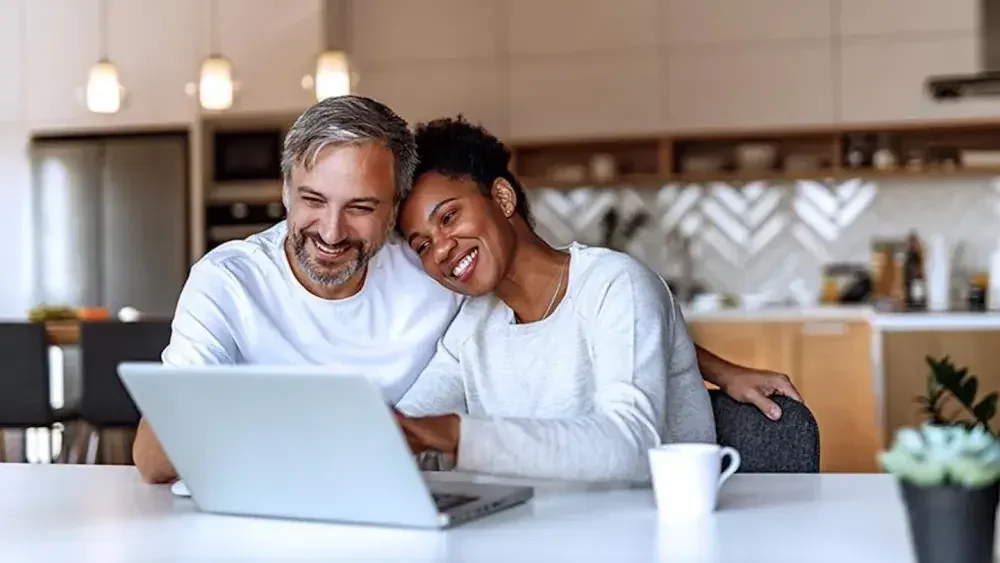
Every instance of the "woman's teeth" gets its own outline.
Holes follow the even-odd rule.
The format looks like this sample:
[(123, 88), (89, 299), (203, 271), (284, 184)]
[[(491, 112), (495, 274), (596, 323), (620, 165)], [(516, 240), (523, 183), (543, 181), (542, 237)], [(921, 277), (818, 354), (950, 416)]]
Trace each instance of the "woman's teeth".
[(470, 267), (478, 254), (478, 249), (474, 249), (460, 261), (453, 271), (454, 277), (461, 277)]

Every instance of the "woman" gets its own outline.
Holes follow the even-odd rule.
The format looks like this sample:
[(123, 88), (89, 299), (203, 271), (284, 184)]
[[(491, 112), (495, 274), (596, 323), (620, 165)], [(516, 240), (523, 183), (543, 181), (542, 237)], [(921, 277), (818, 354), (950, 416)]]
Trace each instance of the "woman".
[(698, 358), (677, 305), (662, 279), (628, 254), (574, 243), (565, 248), (552, 248), (533, 232), (527, 200), (518, 182), (508, 170), (510, 152), (497, 138), (459, 118), (438, 120), (416, 129), (419, 161), (412, 191), (402, 204), (397, 228), (421, 261), (428, 274), (448, 289), (470, 296), (439, 345), (436, 356), (397, 406), (397, 417), (415, 451), (438, 450), (455, 457), (458, 470), (528, 477), (595, 481), (648, 479), (647, 450), (664, 442), (715, 442), (714, 423), (708, 395), (698, 368)]

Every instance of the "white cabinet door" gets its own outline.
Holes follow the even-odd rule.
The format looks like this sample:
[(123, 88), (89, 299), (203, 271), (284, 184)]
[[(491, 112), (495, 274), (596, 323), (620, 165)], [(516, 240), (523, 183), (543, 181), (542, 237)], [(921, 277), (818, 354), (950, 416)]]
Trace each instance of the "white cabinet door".
[(396, 66), (400, 63), (492, 58), (498, 54), (499, 36), (497, 22), (499, 6), (508, 0), (420, 0), (415, 2), (395, 0), (361, 0), (352, 2), (352, 29), (350, 37), (352, 54), (359, 63), (376, 63), (382, 66)]
[(672, 50), (667, 61), (663, 87), (669, 127), (674, 130), (714, 130), (832, 124), (834, 120), (833, 76), (831, 46), (825, 41), (803, 41), (799, 42), (780, 42), (772, 45), (713, 47)]
[(671, 47), (682, 47), (702, 45), (715, 45), (763, 41), (819, 39), (832, 37), (832, 0), (662, 0), (664, 4), (663, 16), (664, 43)]
[(0, 0), (0, 78), (0, 104), (0, 124), (11, 123), (20, 121), (22, 117), (21, 105), (22, 100), (20, 75), (22, 71), (23, 55), (22, 47), (24, 38), (23, 29), (23, 12), (26, 0)]
[(197, 82), (201, 51), (200, 22), (203, 11), (204, 0), (108, 0), (107, 44), (111, 59), (117, 64), (122, 81), (127, 93), (126, 103), (120, 115), (122, 122), (138, 125), (171, 124), (188, 124), (197, 116), (197, 99), (185, 93), (185, 85)]
[(934, 75), (975, 73), (979, 71), (978, 42), (974, 34), (962, 37), (946, 37), (935, 39), (893, 40), (883, 37), (867, 39), (844, 40), (840, 59), (840, 115), (843, 122), (853, 123), (922, 120), (939, 120), (983, 117), (994, 118), (1000, 114), (1000, 99), (963, 99), (950, 102), (937, 102), (928, 95), (925, 83), (928, 77)]
[(362, 66), (358, 83), (358, 93), (382, 101), (410, 123), (422, 122), (440, 117), (454, 117), (461, 112), (472, 123), (480, 123), (495, 135), (504, 137), (507, 133), (503, 117), (503, 98), (499, 67), (494, 61), (455, 61), (415, 63), (368, 71)]
[(656, 51), (646, 54), (597, 54), (584, 57), (566, 56), (532, 58), (512, 61), (508, 88), (510, 131), (511, 138), (520, 140), (553, 138), (623, 136), (649, 133), (662, 130), (659, 81), (659, 60)]
[(652, 49), (660, 44), (658, 22), (658, 0), (505, 0), (503, 4), (504, 20), (499, 27), (504, 33), (506, 40), (505, 51), (514, 57), (540, 55), (573, 54), (584, 56), (594, 53), (606, 53)]
[[(300, 112), (316, 101), (313, 92), (302, 87), (302, 80), (305, 75), (313, 73), (317, 54), (321, 51), (322, 2), (318, 0), (277, 1), (273, 0), (218, 0), (216, 28), (217, 35), (212, 41), (222, 55), (228, 58), (233, 66), (234, 79), (239, 85), (231, 113)], [(207, 42), (202, 56), (206, 55), (211, 47)]]
[(979, 7), (981, 2), (994, 0), (837, 0), (839, 4), (839, 17), (838, 21), (839, 33), (844, 36), (874, 36), (907, 33), (948, 32), (955, 31), (974, 32), (979, 24)]
[(25, 121), (33, 128), (65, 127), (85, 124), (91, 119), (79, 94), (86, 83), (88, 69), (98, 60), (100, 54), (99, 25), (99, 3), (95, 0), (25, 0), (24, 5), (24, 40), (22, 77), (24, 81), (21, 91), (26, 93), (23, 103)]

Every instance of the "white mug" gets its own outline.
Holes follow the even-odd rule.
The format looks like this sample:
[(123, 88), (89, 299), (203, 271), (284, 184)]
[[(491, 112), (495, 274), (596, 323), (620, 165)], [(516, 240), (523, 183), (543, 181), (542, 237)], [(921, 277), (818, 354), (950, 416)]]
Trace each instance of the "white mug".
[[(734, 448), (702, 443), (679, 443), (662, 445), (649, 450), (649, 459), (655, 498), (658, 513), (663, 520), (683, 520), (701, 517), (710, 514), (716, 509), (718, 492), (724, 482), (738, 470), (741, 460), (739, 453)], [(722, 459), (728, 456), (730, 460), (729, 466), (722, 472)]]

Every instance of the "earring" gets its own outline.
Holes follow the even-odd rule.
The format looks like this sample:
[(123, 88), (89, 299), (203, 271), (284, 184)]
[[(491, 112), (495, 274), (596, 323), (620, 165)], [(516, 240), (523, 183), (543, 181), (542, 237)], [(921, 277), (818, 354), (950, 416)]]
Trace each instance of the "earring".
[(505, 216), (505, 217), (509, 218), (513, 215), (514, 209), (510, 202), (508, 201), (509, 202), (504, 202), (503, 208), (503, 212)]

